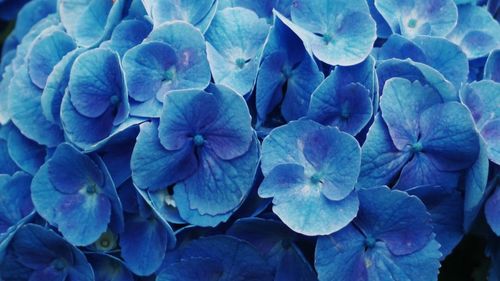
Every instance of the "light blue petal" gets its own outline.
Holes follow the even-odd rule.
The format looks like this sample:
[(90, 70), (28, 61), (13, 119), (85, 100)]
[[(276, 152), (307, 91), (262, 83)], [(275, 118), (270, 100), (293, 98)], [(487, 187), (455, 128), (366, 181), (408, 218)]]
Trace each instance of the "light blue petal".
[(320, 186), (311, 182), (311, 181), (304, 173), (304, 168), (295, 164), (283, 164), (273, 168), (269, 174), (267, 175), (259, 188), (259, 195), (264, 198), (273, 197), (273, 212), (278, 215), (283, 222), (294, 231), (302, 234), (311, 236), (316, 235), (327, 235), (339, 230), (344, 227), (356, 216), (358, 209), (358, 201), (356, 192), (352, 193), (340, 201), (333, 201), (324, 196)]
[(122, 58), (126, 51), (139, 44), (148, 36), (152, 29), (152, 25), (148, 22), (144, 20), (130, 19), (128, 20), (124, 20), (119, 23), (114, 30), (109, 41), (106, 41), (101, 44), (101, 47), (106, 47), (111, 49), (119, 53)]
[(42, 93), (31, 81), (28, 74), (27, 66), (23, 64), (17, 71), (10, 84), (9, 91), (8, 105), (13, 123), (18, 127), (22, 134), (40, 144), (52, 147), (63, 141), (63, 134), (61, 129), (56, 125), (47, 120), (43, 114), (40, 97)]
[(14, 162), (22, 169), (33, 176), (44, 162), (47, 152), (45, 147), (40, 145), (24, 136), (17, 130), (12, 130), (9, 135), (8, 142), (7, 141), (9, 154)]
[(393, 58), (404, 59), (409, 58), (416, 62), (428, 63), (424, 51), (413, 41), (398, 34), (392, 34), (384, 44), (380, 48), (377, 53), (377, 60), (385, 60)]
[(486, 56), (493, 50), (499, 48), (500, 44), (500, 25), (487, 10), (487, 8), (474, 5), (460, 5), (458, 11), (458, 22), (454, 29), (446, 36), (448, 40), (460, 46), (469, 59), (474, 59)]
[(217, 0), (204, 0), (195, 2), (187, 0), (176, 1), (168, 0), (142, 0), (147, 13), (152, 20), (155, 26), (159, 25), (166, 22), (181, 21), (187, 22), (198, 28), (203, 32), (207, 29), (214, 15), (214, 10), (217, 10)]
[(206, 33), (208, 59), (215, 83), (227, 86), (243, 96), (251, 91), (255, 82), (260, 61), (261, 50), (267, 37), (269, 27), (264, 19), (259, 19), (256, 14), (248, 9), (238, 7), (236, 8), (228, 8), (217, 12), (213, 21)]

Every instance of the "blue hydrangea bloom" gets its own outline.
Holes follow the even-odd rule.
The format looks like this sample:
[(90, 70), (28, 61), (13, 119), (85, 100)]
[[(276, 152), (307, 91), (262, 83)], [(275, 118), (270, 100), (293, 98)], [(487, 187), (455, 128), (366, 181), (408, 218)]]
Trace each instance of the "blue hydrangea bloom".
[(388, 184), (399, 175), (397, 186), (405, 189), (420, 185), (435, 184), (456, 187), (458, 176), (456, 172), (470, 167), (476, 161), (479, 151), (479, 139), (469, 112), (466, 107), (456, 102), (443, 102), (441, 96), (430, 87), (401, 78), (392, 78), (385, 83), (384, 90), (380, 105), (382, 114), (376, 117), (375, 121), (370, 130), (363, 148), (360, 178), (358, 185), (362, 187), (367, 187), (384, 184)]
[(122, 14), (127, 1), (123, 0), (112, 0), (108, 1), (96, 0), (60, 0), (58, 4), (58, 13), (62, 23), (67, 32), (74, 38), (78, 45), (86, 48), (95, 47), (110, 36), (115, 26), (119, 23), (122, 18)]
[(278, 18), (275, 18), (274, 25), (271, 30), (264, 49), (262, 63), (258, 75), (256, 85), (256, 107), (258, 122), (267, 127), (267, 123), (271, 123), (272, 128), (272, 120), (278, 118), (272, 114), (278, 108), (283, 119), (287, 121), (295, 120), (306, 115), (311, 93), (320, 84), (324, 77), (323, 73), (319, 69), (314, 60), (307, 52), (299, 38)]
[(484, 79), (489, 79), (494, 81), (500, 83), (500, 49), (498, 49), (491, 52), (485, 64), (484, 71)]
[(127, 51), (123, 59), (123, 64), (129, 95), (132, 99), (131, 106), (131, 115), (146, 117), (159, 117), (161, 110), (161, 105), (167, 92), (172, 90), (191, 89), (197, 89), (201, 90), (207, 87), (211, 78), (204, 39), (201, 32), (188, 23), (176, 22), (172, 23), (166, 23), (155, 29), (147, 38), (145, 42)]
[(308, 50), (321, 61), (331, 65), (353, 65), (361, 62), (369, 55), (376, 38), (376, 24), (370, 15), (369, 8), (366, 1), (362, 0), (342, 0), (338, 1), (326, 0), (309, 0), (305, 1), (293, 1), (291, 9), (291, 21), (277, 11), (277, 16), (299, 36)]
[(453, 83), (456, 89), (460, 89), (461, 85), (467, 81), (469, 66), (468, 59), (459, 46), (443, 38), (428, 36), (418, 36), (410, 40), (394, 33), (380, 49), (377, 54), (379, 60), (395, 58), (404, 59), (409, 58), (416, 62), (424, 63), (437, 70), (448, 80)]
[(500, 44), (500, 25), (487, 10), (487, 8), (474, 5), (460, 5), (458, 11), (458, 22), (452, 31), (446, 36), (448, 40), (460, 46), (470, 60), (486, 56), (493, 50), (499, 48)]
[(457, 7), (453, 0), (409, 0), (405, 1), (389, 0), (374, 0), (375, 6), (380, 13), (388, 23), (393, 33), (399, 33), (406, 37), (412, 38), (418, 35), (427, 35), (445, 37), (456, 25), (458, 16)]
[(0, 263), (0, 279), (7, 281), (30, 280), (72, 280), (91, 281), (95, 280), (94, 273), (90, 265), (82, 252), (51, 230), (35, 224), (29, 224), (20, 228), (15, 235), (8, 248), (7, 253), (2, 263)]
[(273, 212), (277, 214), (286, 225), (296, 232), (308, 235), (326, 235), (337, 231), (348, 224), (356, 215), (358, 208), (357, 194), (353, 190), (359, 173), (360, 153), (359, 145), (353, 137), (334, 128), (322, 126), (314, 121), (305, 121), (293, 121), (272, 131), (263, 142), (262, 162), (261, 167), (265, 178), (259, 189), (259, 196), (266, 198), (273, 198)]
[(118, 54), (107, 49), (98, 48), (83, 53), (76, 58), (72, 66), (68, 86), (61, 105), (61, 121), (67, 138), (73, 143), (80, 147), (87, 149), (110, 136), (120, 124), (123, 128), (129, 125), (126, 121), (129, 113), (129, 106), (126, 87)]
[(357, 65), (345, 67), (339, 66), (316, 88), (312, 95), (307, 117), (324, 125), (336, 126), (341, 130), (353, 135), (358, 134), (368, 123), (372, 116), (374, 101), (377, 95), (375, 64), (375, 61), (370, 55), (365, 61)]
[(250, 243), (235, 238), (231, 236), (220, 235), (201, 238), (190, 242), (176, 251), (177, 259), (165, 264), (158, 274), (157, 281), (163, 281), (182, 280), (186, 281), (205, 280), (209, 281), (224, 280), (256, 280), (269, 281), (274, 280), (272, 269), (268, 265), (265, 260)]
[(119, 242), (121, 249), (121, 254), (128, 268), (135, 274), (142, 276), (150, 275), (157, 270), (161, 265), (166, 252), (174, 247), (176, 243), (176, 238), (170, 225), (156, 214), (144, 200), (142, 196), (136, 192), (136, 190), (131, 181), (126, 181), (119, 189), (120, 199), (124, 202), (125, 222), (125, 227), (123, 232), (119, 234)]
[(35, 207), (38, 213), (51, 224), (58, 227), (65, 239), (76, 245), (89, 245), (98, 239), (101, 234), (105, 232), (111, 221), (113, 222), (110, 226), (118, 232), (123, 228), (122, 206), (119, 200), (113, 183), (102, 161), (96, 156), (88, 156), (78, 151), (69, 144), (64, 143), (59, 145), (51, 158), (40, 169), (35, 176), (31, 188), (31, 196)]
[(208, 59), (213, 78), (216, 84), (220, 84), (228, 87), (232, 89), (242, 96), (250, 92), (253, 88), (261, 59), (262, 48), (267, 37), (269, 27), (265, 20), (259, 18), (253, 11), (239, 7), (217, 11), (213, 21), (206, 33), (207, 49)]
[(234, 210), (239, 207), (251, 188), (259, 157), (259, 151), (251, 124), (250, 116), (243, 98), (227, 88), (219, 86), (208, 86), (207, 92), (195, 90), (189, 91), (173, 91), (166, 95), (162, 112), (159, 122), (147, 123), (143, 124), (132, 155), (131, 165), (134, 182), (139, 188), (151, 191), (164, 189), (170, 185), (175, 184), (173, 197), (183, 219), (192, 222), (193, 215), (213, 217), (219, 215), (224, 215), (222, 219), (207, 223), (213, 225), (227, 219)]
[(210, 25), (217, 9), (218, 1), (216, 0), (203, 0), (197, 1), (183, 0), (179, 1), (169, 0), (142, 0), (145, 10), (155, 26), (158, 26), (166, 22), (183, 21), (191, 24), (197, 27), (200, 31), (204, 33)]
[(489, 80), (484, 80), (466, 85), (461, 89), (460, 96), (462, 101), (470, 110), (474, 119), (477, 129), (485, 142), (488, 155), (488, 158), (496, 164), (500, 164), (500, 109), (497, 104), (500, 104), (500, 83)]
[(442, 254), (442, 259), (449, 255), (461, 240), (464, 234), (463, 225), (464, 202), (460, 192), (451, 188), (444, 188), (440, 186), (418, 186), (407, 190), (407, 194), (417, 196), (425, 204), (427, 209), (431, 216), (433, 229), (436, 235), (435, 239), (441, 246), (439, 250)]
[[(493, 231), (497, 236), (500, 236), (500, 185), (497, 184), (496, 188), (493, 193), (487, 201), (485, 205), (485, 213), (486, 219), (488, 223)], [(498, 176), (492, 180), (498, 182)]]
[(302, 253), (294, 243), (298, 236), (284, 225), (280, 222), (271, 219), (251, 218), (245, 218), (237, 220), (227, 231), (226, 234), (230, 235), (249, 242), (265, 257), (268, 262), (275, 270), (275, 281), (289, 281), (300, 280), (304, 281), (311, 280), (317, 280), (316, 275)]
[(403, 280), (422, 281), (437, 280), (440, 254), (439, 245), (434, 238), (430, 222), (431, 218), (427, 212), (424, 204), (417, 198), (400, 191), (390, 190), (386, 187), (376, 187), (359, 191), (360, 208), (357, 216), (352, 223), (338, 232), (328, 236), (319, 237), (316, 247), (315, 266), (319, 276), (319, 280)]

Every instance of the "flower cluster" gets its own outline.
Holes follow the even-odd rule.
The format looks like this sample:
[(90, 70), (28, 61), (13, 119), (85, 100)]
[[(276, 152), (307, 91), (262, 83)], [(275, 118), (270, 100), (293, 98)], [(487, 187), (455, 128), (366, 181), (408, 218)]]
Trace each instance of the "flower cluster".
[(497, 1), (465, 0), (47, 0), (16, 1), (0, 0), (0, 20), (16, 19), (15, 27), (3, 43), (0, 64), (0, 280), (132, 281), (137, 280), (177, 281), (220, 280), (303, 281), (357, 280), (362, 281), (437, 281), (441, 265), (467, 234), (473, 233), (484, 240), (489, 261), (488, 281), (500, 281), (500, 23), (492, 16), (500, 12)]

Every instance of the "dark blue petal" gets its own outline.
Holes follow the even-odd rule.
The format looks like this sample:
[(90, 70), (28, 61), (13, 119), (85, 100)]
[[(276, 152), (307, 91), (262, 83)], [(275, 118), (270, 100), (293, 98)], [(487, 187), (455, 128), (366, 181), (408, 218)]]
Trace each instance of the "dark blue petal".
[(143, 41), (151, 31), (152, 25), (148, 22), (144, 20), (131, 19), (129, 20), (124, 20), (119, 23), (113, 31), (112, 35), (110, 40), (102, 43), (100, 47), (106, 47), (111, 49), (119, 53), (122, 58), (126, 51), (139, 44)]
[(199, 258), (196, 257), (188, 259), (182, 260), (178, 262), (172, 263), (160, 270), (157, 276), (157, 281), (199, 281), (197, 280), (215, 281), (219, 280), (223, 276), (224, 270), (222, 265), (217, 261), (213, 259), (207, 258)]
[(97, 280), (118, 281), (134, 281), (133, 276), (130, 272), (125, 266), (122, 261), (112, 256), (96, 254), (92, 254), (87, 256), (88, 259), (94, 271)]
[(5, 175), (0, 175), (0, 234), (4, 234), (9, 228), (28, 215), (33, 209), (33, 205), (30, 196), (30, 192), (31, 176), (23, 172), (18, 172), (11, 176)]
[(491, 228), (495, 233), (498, 236), (500, 236), (500, 188), (497, 186), (495, 191), (487, 201), (485, 207), (485, 213), (486, 219)]

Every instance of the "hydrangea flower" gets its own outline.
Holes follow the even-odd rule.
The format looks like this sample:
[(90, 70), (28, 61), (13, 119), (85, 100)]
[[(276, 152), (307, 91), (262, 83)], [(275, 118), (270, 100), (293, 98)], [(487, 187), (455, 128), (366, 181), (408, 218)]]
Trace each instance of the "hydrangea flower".
[(224, 85), (232, 89), (242, 96), (250, 92), (254, 85), (261, 59), (262, 47), (267, 37), (269, 27), (264, 19), (259, 19), (257, 15), (252, 11), (244, 8), (236, 7), (238, 8), (227, 8), (217, 12), (212, 23), (207, 31), (205, 35), (207, 43), (207, 54), (213, 78), (216, 84)]
[(486, 56), (493, 50), (499, 48), (500, 44), (500, 25), (485, 8), (474, 5), (460, 5), (458, 11), (458, 21), (454, 29), (445, 37), (450, 41), (460, 46), (469, 59), (474, 59)]
[(405, 280), (420, 281), (437, 280), (437, 276), (441, 254), (430, 224), (430, 216), (426, 211), (424, 204), (414, 196), (410, 196), (402, 191), (390, 190), (386, 187), (375, 187), (359, 191), (360, 210), (358, 214), (352, 223), (332, 235), (319, 237), (316, 247), (315, 264), (320, 280)]
[(61, 121), (67, 138), (73, 143), (85, 149), (89, 149), (124, 127), (129, 127), (128, 119), (129, 107), (126, 87), (118, 54), (107, 49), (98, 48), (83, 53), (76, 58), (72, 66), (67, 89), (61, 104)]
[(157, 281), (183, 280), (187, 281), (196, 280), (258, 280), (269, 281), (274, 280), (272, 270), (267, 264), (265, 260), (250, 243), (235, 238), (230, 236), (218, 235), (197, 239), (175, 251), (176, 259), (164, 264), (163, 268), (159, 271)]
[(210, 25), (217, 9), (218, 1), (216, 0), (205, 0), (195, 1), (183, 0), (179, 1), (167, 0), (141, 0), (148, 15), (151, 18), (154, 25), (158, 26), (166, 22), (183, 21), (191, 24), (197, 27), (200, 31), (204, 33)]
[(453, 0), (412, 0), (408, 1), (386, 0), (375, 0), (374, 5), (389, 25), (393, 33), (399, 33), (406, 37), (412, 38), (418, 35), (427, 35), (443, 37), (447, 35), (456, 25), (458, 16), (457, 7)]
[(259, 188), (259, 196), (266, 198), (273, 198), (273, 212), (277, 214), (286, 225), (296, 232), (308, 235), (326, 235), (337, 231), (348, 224), (356, 215), (358, 208), (357, 194), (353, 190), (359, 173), (360, 153), (359, 145), (353, 137), (340, 131), (336, 128), (326, 127), (312, 121), (292, 121), (275, 129), (267, 136), (263, 143), (262, 160), (261, 168), (265, 178)]
[[(259, 152), (253, 130), (250, 123), (250, 115), (242, 97), (225, 87), (210, 85), (206, 91), (174, 91), (166, 95), (162, 112), (159, 122), (147, 123), (143, 124), (132, 155), (131, 165), (134, 182), (139, 188), (151, 191), (159, 190), (175, 184), (173, 197), (182, 218), (195, 224), (208, 225), (215, 225), (221, 221), (225, 221), (235, 209), (239, 207), (251, 188), (259, 157)], [(207, 216), (207, 221), (203, 222), (203, 216)]]
[(479, 139), (469, 112), (466, 107), (456, 102), (444, 102), (441, 96), (430, 87), (422, 85), (417, 81), (413, 82), (400, 78), (392, 78), (385, 83), (383, 95), (380, 102), (381, 114), (376, 117), (363, 146), (361, 170), (358, 186), (363, 187), (368, 187), (376, 185), (387, 184), (396, 179), (400, 172), (397, 185), (405, 189), (420, 185), (435, 184), (456, 187), (458, 176), (456, 172), (468, 168), (476, 161), (479, 151)]
[[(321, 82), (324, 76), (316, 64), (313, 58), (308, 54), (299, 38), (278, 18), (275, 18), (274, 25), (271, 29), (268, 39), (264, 47), (262, 63), (258, 75), (256, 83), (256, 107), (258, 122), (267, 127), (273, 127), (275, 119), (279, 119), (279, 113), (285, 121), (295, 120), (306, 115), (311, 93)], [(278, 114), (273, 114), (276, 109), (280, 110)]]
[(133, 99), (131, 111), (131, 115), (146, 117), (159, 117), (163, 101), (166, 93), (171, 90), (194, 89), (204, 90), (208, 85), (211, 77), (206, 51), (205, 40), (201, 32), (188, 23), (176, 22), (172, 23), (166, 23), (156, 28), (146, 39), (143, 43), (127, 51), (123, 59), (123, 68), (125, 73), (129, 97)]
[(375, 69), (375, 61), (370, 55), (365, 61), (357, 65), (344, 67), (340, 66), (334, 69), (330, 75), (318, 86), (311, 96), (311, 100), (308, 111), (307, 117), (324, 125), (336, 126), (341, 130), (353, 135), (358, 134), (368, 123), (372, 117), (374, 99), (378, 96), (376, 83), (377, 79)]
[(81, 246), (88, 245), (97, 240), (101, 234), (105, 232), (109, 224), (117, 232), (123, 228), (122, 206), (119, 200), (113, 183), (102, 161), (97, 157), (88, 156), (80, 152), (70, 145), (64, 143), (59, 145), (50, 159), (40, 169), (34, 177), (31, 187), (31, 196), (37, 212), (52, 225), (57, 226), (65, 238), (73, 244)]
[(29, 280), (74, 280), (91, 281), (95, 280), (94, 273), (90, 265), (82, 252), (51, 230), (35, 224), (28, 224), (19, 229), (10, 244), (4, 259), (0, 264), (0, 278), (6, 281)]
[(292, 2), (291, 13), (291, 21), (276, 11), (276, 15), (300, 37), (308, 51), (312, 52), (319, 60), (331, 65), (353, 65), (361, 62), (369, 55), (376, 38), (376, 24), (370, 15), (369, 8), (366, 1), (362, 0), (342, 0), (338, 1), (326, 0), (301, 1), (297, 0)]

